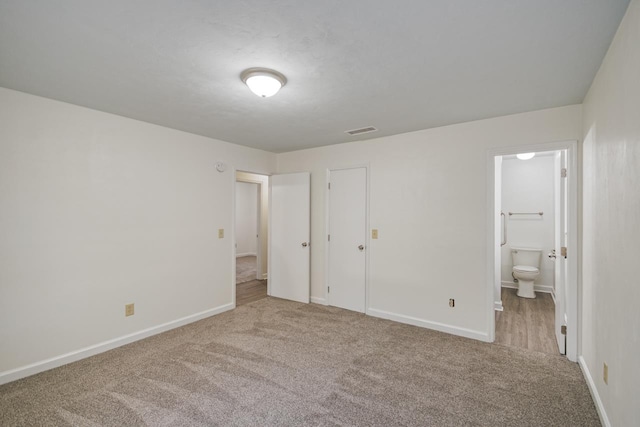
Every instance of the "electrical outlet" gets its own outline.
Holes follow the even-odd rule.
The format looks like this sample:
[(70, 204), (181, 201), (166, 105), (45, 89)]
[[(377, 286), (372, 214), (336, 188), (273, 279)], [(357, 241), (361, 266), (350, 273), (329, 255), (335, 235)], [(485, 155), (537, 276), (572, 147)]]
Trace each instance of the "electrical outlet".
[(125, 317), (131, 316), (134, 315), (134, 303), (130, 303), (132, 304), (126, 304), (125, 307)]
[(218, 238), (220, 239), (224, 238), (224, 229), (219, 229), (218, 232)]
[(450, 300), (449, 298), (449, 306), (453, 308), (454, 306), (455, 308), (455, 299), (451, 298)]
[(604, 383), (608, 385), (608, 366), (606, 362), (604, 363), (603, 364), (603, 377)]
[(372, 229), (372, 239), (378, 239), (378, 229)]

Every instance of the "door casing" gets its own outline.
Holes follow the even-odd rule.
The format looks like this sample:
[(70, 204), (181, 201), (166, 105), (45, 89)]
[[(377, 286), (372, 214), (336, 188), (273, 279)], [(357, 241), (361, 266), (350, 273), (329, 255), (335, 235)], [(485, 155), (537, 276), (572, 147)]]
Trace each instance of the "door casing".
[(581, 238), (578, 234), (578, 189), (581, 183), (581, 171), (578, 164), (578, 141), (565, 141), (494, 148), (487, 151), (486, 168), (487, 202), (486, 221), (487, 235), (486, 240), (487, 244), (486, 251), (487, 256), (486, 271), (486, 312), (489, 329), (488, 341), (492, 343), (495, 339), (495, 311), (494, 307), (495, 285), (495, 265), (496, 261), (495, 246), (496, 242), (495, 199), (495, 191), (496, 185), (494, 164), (496, 156), (512, 155), (524, 152), (533, 152), (567, 150), (567, 167), (570, 178), (568, 182), (567, 206), (568, 214), (568, 247), (566, 292), (567, 336), (566, 355), (569, 360), (576, 362), (580, 353), (581, 319), (581, 286), (578, 275), (581, 254), (578, 245)]
[(555, 305), (555, 337), (561, 354), (566, 354), (567, 337), (561, 333), (562, 325), (566, 325), (566, 304), (567, 262), (562, 255), (561, 247), (566, 244), (567, 207), (568, 203), (567, 178), (562, 177), (562, 169), (567, 167), (567, 154), (565, 150), (555, 152), (554, 161), (554, 182), (555, 192), (554, 196), (555, 212), (554, 248), (555, 252), (554, 267), (555, 284), (553, 293)]
[[(258, 247), (257, 252), (257, 274), (256, 279), (260, 280), (267, 279), (268, 271), (262, 271), (263, 258), (268, 257), (268, 232), (263, 234), (263, 227), (261, 211), (263, 207), (262, 190), (264, 185), (268, 185), (269, 174), (258, 172), (239, 170), (232, 168), (231, 173), (233, 174), (232, 203), (232, 210), (231, 217), (232, 219), (231, 230), (226, 234), (231, 237), (232, 245), (232, 275), (231, 286), (232, 302), (234, 309), (236, 306), (236, 252), (235, 244), (236, 236), (235, 232), (236, 224), (236, 211), (235, 207), (236, 201), (236, 182), (244, 182), (258, 184), (258, 239), (257, 243)], [(268, 178), (264, 181), (243, 177), (244, 178), (238, 179), (238, 173), (262, 176)], [(264, 229), (268, 229), (268, 223), (264, 225)], [(257, 277), (262, 272), (263, 277)], [(263, 248), (266, 243), (267, 249)], [(268, 202), (263, 205), (269, 205)]]

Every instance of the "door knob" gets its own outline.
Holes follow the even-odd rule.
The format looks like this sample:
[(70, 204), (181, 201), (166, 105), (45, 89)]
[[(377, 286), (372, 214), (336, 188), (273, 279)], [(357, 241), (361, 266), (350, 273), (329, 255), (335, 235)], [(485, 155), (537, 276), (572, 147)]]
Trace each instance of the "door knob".
[(364, 250), (364, 246), (363, 245), (359, 245), (358, 247), (359, 251), (363, 251)]
[(302, 247), (307, 247), (308, 246), (307, 242), (303, 242), (302, 245)]

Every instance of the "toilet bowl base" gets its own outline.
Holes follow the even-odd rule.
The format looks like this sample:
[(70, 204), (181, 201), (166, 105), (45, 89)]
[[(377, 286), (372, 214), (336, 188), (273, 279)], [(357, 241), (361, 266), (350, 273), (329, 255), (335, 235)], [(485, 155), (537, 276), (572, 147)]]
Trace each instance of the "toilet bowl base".
[(530, 281), (519, 279), (518, 283), (518, 287), (517, 296), (524, 298), (536, 298), (534, 290), (534, 280), (528, 280)]

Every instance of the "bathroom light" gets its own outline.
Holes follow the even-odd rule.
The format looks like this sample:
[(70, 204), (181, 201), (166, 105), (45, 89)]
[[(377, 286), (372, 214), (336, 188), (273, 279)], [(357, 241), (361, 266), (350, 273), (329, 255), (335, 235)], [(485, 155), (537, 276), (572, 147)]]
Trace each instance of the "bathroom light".
[(242, 80), (249, 88), (252, 92), (261, 97), (270, 97), (276, 94), (287, 81), (286, 77), (282, 74), (274, 70), (263, 68), (250, 68), (243, 71), (240, 76)]
[(534, 151), (529, 153), (520, 153), (516, 155), (517, 158), (521, 160), (527, 160), (532, 159), (535, 155)]

